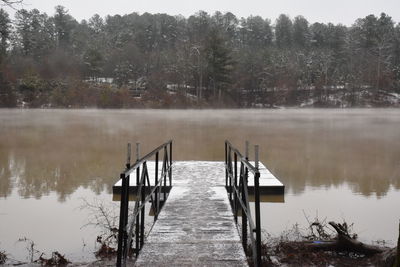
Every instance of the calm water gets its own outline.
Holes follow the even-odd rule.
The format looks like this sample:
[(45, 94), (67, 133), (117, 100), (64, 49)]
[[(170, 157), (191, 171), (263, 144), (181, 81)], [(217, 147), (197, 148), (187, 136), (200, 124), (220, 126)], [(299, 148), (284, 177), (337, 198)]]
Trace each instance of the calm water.
[(93, 259), (96, 229), (90, 227), (82, 228), (88, 221), (88, 211), (79, 209), (82, 204), (82, 200), (112, 202), (111, 186), (124, 166), (126, 142), (141, 142), (143, 154), (170, 138), (174, 139), (174, 160), (224, 160), (224, 139), (229, 139), (242, 150), (245, 139), (260, 145), (262, 162), (286, 185), (285, 203), (262, 203), (264, 229), (276, 235), (298, 222), (303, 226), (307, 224), (304, 213), (312, 219), (317, 215), (321, 219), (354, 222), (356, 231), (362, 240), (369, 241), (384, 239), (392, 245), (397, 238), (398, 222), (400, 218), (400, 130), (400, 110), (317, 110), (308, 110), (220, 110), (216, 111), (132, 110), (0, 110), (0, 250), (6, 250), (15, 258), (23, 260), (28, 255), (24, 244), (16, 241), (23, 236), (34, 240), (38, 250), (46, 252), (58, 250), (74, 261), (85, 261)]

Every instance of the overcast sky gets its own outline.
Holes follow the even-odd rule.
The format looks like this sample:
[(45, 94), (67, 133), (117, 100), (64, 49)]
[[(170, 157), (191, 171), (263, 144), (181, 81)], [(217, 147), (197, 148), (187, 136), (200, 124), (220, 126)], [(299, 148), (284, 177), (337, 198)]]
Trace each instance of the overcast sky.
[[(201, 0), (197, 1), (183, 0), (114, 0), (110, 1), (104, 0), (24, 0), (25, 4), (23, 8), (28, 9), (36, 8), (51, 15), (54, 13), (54, 7), (57, 5), (65, 6), (69, 11), (71, 15), (79, 21), (90, 18), (93, 14), (97, 13), (102, 16), (118, 14), (128, 14), (133, 12), (137, 12), (141, 14), (145, 12), (154, 13), (166, 13), (172, 15), (176, 15), (180, 14), (186, 17), (193, 14), (199, 10), (203, 10), (211, 14), (218, 10), (223, 13), (230, 11), (238, 17), (246, 17), (250, 15), (259, 15), (265, 18), (269, 18), (274, 22), (277, 17), (282, 13), (287, 14), (293, 18), (297, 15), (302, 15), (310, 22), (324, 22), (341, 23), (346, 25), (350, 25), (354, 23), (355, 19), (364, 17), (370, 14), (374, 14), (378, 16), (382, 11), (391, 16), (395, 22), (400, 22), (400, 0), (272, 0)], [(9, 14), (14, 13), (9, 8)]]

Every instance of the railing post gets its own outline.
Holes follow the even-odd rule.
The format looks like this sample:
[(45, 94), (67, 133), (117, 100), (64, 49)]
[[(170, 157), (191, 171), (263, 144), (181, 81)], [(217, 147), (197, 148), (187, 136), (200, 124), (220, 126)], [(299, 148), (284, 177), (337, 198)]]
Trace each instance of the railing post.
[(172, 140), (170, 143), (170, 149), (169, 162), (170, 160), (169, 164), (170, 162), (169, 167), (170, 165), (169, 172), (169, 177), (170, 187), (172, 187)]
[(225, 168), (226, 184), (226, 188), (228, 188), (228, 169), (227, 171), (228, 166), (227, 151), (227, 141), (225, 141)]
[(232, 188), (236, 189), (234, 191), (234, 218), (236, 225), (237, 223), (237, 216), (238, 210), (237, 199), (238, 197), (236, 193), (237, 191), (237, 155), (235, 151), (234, 153), (234, 187)]
[[(247, 216), (245, 212), (244, 213), (244, 209), (242, 206), (242, 241), (243, 247), (245, 250), (246, 252), (247, 248)], [(241, 174), (242, 182), (242, 202), (245, 203), (247, 202), (245, 193), (245, 189), (247, 186), (247, 168), (241, 167)], [(241, 163), (241, 165), (242, 167), (243, 163)]]
[[(135, 231), (135, 252), (136, 256), (138, 256), (140, 248), (140, 240), (139, 235), (140, 225), (139, 212), (136, 216)], [(140, 168), (139, 166), (136, 170), (136, 190), (138, 190), (140, 181)], [(136, 143), (136, 162), (139, 161), (140, 157), (140, 143)], [(137, 199), (136, 198), (136, 202), (138, 202), (141, 200)]]
[[(144, 236), (145, 218), (145, 206), (146, 188), (146, 179), (144, 179), (144, 182), (141, 188), (141, 205), (143, 205), (140, 212), (141, 216), (140, 221), (141, 219), (140, 226), (140, 249), (142, 249), (144, 244)], [(147, 165), (146, 167), (143, 167), (142, 172), (148, 171), (147, 169)], [(146, 162), (142, 163), (145, 164), (146, 164)], [(145, 173), (144, 175), (146, 175)], [(143, 173), (142, 174), (143, 176)]]
[(259, 167), (259, 146), (257, 145), (254, 146), (255, 152), (255, 167), (258, 171)]
[(233, 188), (232, 173), (232, 169), (231, 146), (228, 147), (227, 166), (228, 173), (229, 187), (229, 199), (232, 206), (233, 203), (232, 195), (233, 193)]
[[(122, 189), (124, 190), (124, 196), (123, 194), (124, 200), (124, 228), (126, 228), (128, 224), (129, 208), (129, 193), (130, 179), (130, 175), (128, 174), (129, 175), (124, 175), (125, 185)], [(127, 233), (127, 229), (125, 229), (124, 232), (123, 249), (123, 253), (124, 257), (123, 262), (125, 265), (125, 255), (127, 254), (129, 245), (131, 244), (127, 244), (127, 240), (128, 236)], [(127, 157), (126, 170), (129, 170), (131, 165), (130, 166), (131, 158), (131, 145), (132, 144), (128, 143), (127, 148)]]
[(168, 148), (164, 147), (164, 157), (163, 161), (164, 177), (161, 178), (164, 179), (164, 190), (163, 194), (164, 198), (163, 201), (163, 205), (165, 204), (166, 198), (166, 192), (167, 186), (166, 181), (167, 183), (166, 179), (166, 175), (168, 174), (166, 174), (168, 163), (167, 165), (168, 158), (167, 149)]
[(131, 165), (131, 145), (132, 144), (128, 143), (127, 150), (127, 158), (126, 169), (129, 169)]
[(159, 207), (159, 199), (160, 187), (157, 186), (158, 184), (158, 167), (159, 153), (157, 150), (155, 157), (155, 185), (157, 188), (155, 192), (155, 203), (154, 208), (155, 206), (155, 212), (154, 221), (156, 221), (158, 217)]
[(256, 248), (257, 254), (256, 261), (257, 259), (256, 266), (261, 266), (261, 233), (260, 212), (260, 199), (259, 184), (259, 180), (260, 174), (258, 169), (259, 167), (259, 147), (257, 144), (255, 147), (255, 163), (256, 171), (254, 179), (255, 179), (254, 183), (255, 197), (255, 215), (256, 223), (255, 221), (256, 227)]
[[(136, 143), (136, 162), (139, 161), (140, 157), (139, 159), (140, 153), (140, 143)], [(138, 187), (139, 186), (140, 174), (140, 168), (137, 168), (136, 186)]]
[(245, 157), (247, 161), (249, 158), (249, 141), (246, 140), (245, 143)]
[[(118, 239), (117, 262), (117, 266), (121, 266), (122, 262), (122, 258), (128, 248), (127, 239), (126, 228), (128, 221), (129, 199), (129, 175), (125, 175), (125, 173), (121, 173), (120, 178), (122, 183), (121, 186), (120, 214), (119, 230)], [(131, 155), (131, 145), (132, 144), (128, 143), (127, 148), (127, 156), (126, 167), (127, 171), (130, 167)]]
[(122, 257), (124, 248), (123, 246), (125, 238), (125, 226), (126, 228), (125, 219), (125, 195), (126, 189), (125, 191), (126, 184), (125, 173), (121, 173), (120, 178), (122, 182), (121, 186), (121, 190), (120, 211), (119, 225), (118, 234), (118, 240), (117, 261), (117, 267), (120, 267), (122, 263)]

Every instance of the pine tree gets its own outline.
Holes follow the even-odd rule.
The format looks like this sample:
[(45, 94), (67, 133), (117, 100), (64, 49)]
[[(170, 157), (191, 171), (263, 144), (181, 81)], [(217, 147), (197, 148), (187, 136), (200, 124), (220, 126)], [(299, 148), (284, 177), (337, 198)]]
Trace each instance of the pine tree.
[(207, 64), (208, 86), (212, 88), (214, 100), (216, 98), (216, 94), (218, 90), (218, 102), (221, 102), (222, 92), (227, 86), (231, 81), (231, 74), (233, 67), (233, 61), (231, 57), (231, 54), (220, 35), (215, 29), (209, 35), (206, 46), (205, 52), (207, 59)]

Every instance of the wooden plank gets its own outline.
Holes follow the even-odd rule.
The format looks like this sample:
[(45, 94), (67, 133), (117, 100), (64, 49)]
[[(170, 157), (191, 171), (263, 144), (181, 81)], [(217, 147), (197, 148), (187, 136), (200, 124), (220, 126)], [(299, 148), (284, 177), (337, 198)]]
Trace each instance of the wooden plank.
[(173, 186), (168, 199), (146, 241), (134, 266), (248, 266), (246, 258), (234, 220), (224, 183), (224, 173), (223, 164), (221, 169), (221, 163), (217, 165), (213, 162), (191, 162), (177, 162), (173, 168)]

